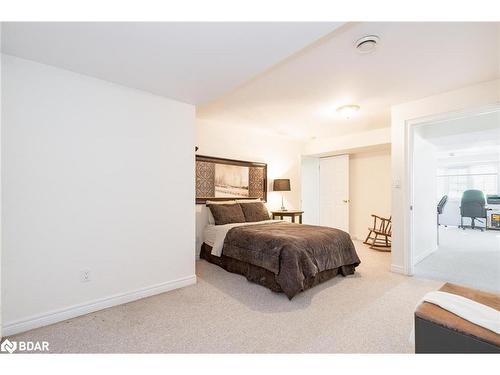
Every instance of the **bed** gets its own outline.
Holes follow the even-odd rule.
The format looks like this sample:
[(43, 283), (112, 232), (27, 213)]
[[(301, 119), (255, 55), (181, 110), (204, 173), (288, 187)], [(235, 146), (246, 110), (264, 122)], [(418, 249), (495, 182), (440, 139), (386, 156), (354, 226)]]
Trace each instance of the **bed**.
[(230, 223), (222, 225), (208, 224), (204, 231), (204, 241), (201, 248), (200, 257), (223, 268), (227, 271), (245, 276), (250, 281), (264, 286), (276, 292), (284, 292), (290, 300), (300, 292), (339, 275), (347, 276), (353, 274), (360, 262), (349, 234), (338, 229), (326, 227), (291, 223), (279, 220), (259, 220), (261, 221)]

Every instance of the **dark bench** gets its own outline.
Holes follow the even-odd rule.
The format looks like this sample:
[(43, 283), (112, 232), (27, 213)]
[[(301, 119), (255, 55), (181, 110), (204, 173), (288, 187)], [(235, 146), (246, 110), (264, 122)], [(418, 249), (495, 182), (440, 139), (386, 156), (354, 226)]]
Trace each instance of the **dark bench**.
[[(436, 305), (426, 302), (422, 302), (417, 308), (415, 312), (415, 353), (500, 353), (500, 336), (494, 332), (470, 322)], [(500, 311), (500, 295), (481, 291), (447, 283), (439, 290), (445, 292), (462, 296)]]

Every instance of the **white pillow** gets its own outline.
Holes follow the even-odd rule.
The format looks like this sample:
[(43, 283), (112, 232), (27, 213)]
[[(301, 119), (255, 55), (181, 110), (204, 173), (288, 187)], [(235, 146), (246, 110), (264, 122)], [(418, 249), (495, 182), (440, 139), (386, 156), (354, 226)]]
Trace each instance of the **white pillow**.
[[(234, 204), (238, 202), (236, 200), (220, 201), (211, 201), (207, 200), (206, 203), (206, 205), (213, 204)], [(209, 207), (207, 207), (208, 211), (208, 220), (209, 224), (214, 225), (215, 225), (215, 220), (211, 211)]]

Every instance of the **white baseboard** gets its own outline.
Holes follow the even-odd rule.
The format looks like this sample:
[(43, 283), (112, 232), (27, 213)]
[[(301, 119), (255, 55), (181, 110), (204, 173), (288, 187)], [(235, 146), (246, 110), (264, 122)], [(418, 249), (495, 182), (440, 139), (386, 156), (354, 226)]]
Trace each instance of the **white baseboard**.
[(117, 294), (107, 297), (95, 300), (84, 304), (76, 305), (66, 308), (45, 313), (25, 319), (4, 324), (2, 332), (3, 336), (8, 336), (23, 332), (69, 319), (107, 308), (126, 303), (194, 284), (196, 283), (196, 274), (190, 276), (166, 282), (124, 293)]
[(391, 264), (390, 270), (395, 273), (404, 274), (405, 274), (404, 267), (402, 266)]
[(414, 265), (418, 264), (420, 262), (430, 255), (436, 251), (437, 251), (437, 248), (433, 249), (428, 250), (416, 257), (415, 257), (414, 261)]

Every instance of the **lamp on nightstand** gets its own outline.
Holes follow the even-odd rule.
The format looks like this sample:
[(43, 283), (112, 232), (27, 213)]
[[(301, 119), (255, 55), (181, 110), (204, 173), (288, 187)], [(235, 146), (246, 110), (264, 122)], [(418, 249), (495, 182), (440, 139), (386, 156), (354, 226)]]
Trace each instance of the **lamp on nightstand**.
[[(290, 186), (290, 179), (275, 179), (273, 182), (273, 191), (278, 191), (282, 192), (287, 191), (291, 191)], [(282, 212), (287, 210), (284, 205), (283, 194), (281, 195), (282, 199), (282, 204), (281, 208)]]

